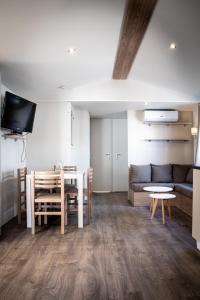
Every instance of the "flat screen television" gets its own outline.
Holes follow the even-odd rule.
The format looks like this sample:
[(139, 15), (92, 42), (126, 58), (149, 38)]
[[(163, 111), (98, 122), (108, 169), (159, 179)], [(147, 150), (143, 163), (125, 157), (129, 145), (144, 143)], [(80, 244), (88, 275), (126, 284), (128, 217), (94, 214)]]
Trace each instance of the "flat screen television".
[(35, 114), (36, 108), (36, 104), (18, 96), (7, 91), (5, 94), (5, 96), (3, 105), (2, 110), (1, 127), (3, 128), (12, 130), (13, 133), (21, 134), (24, 132), (31, 133), (32, 131)]

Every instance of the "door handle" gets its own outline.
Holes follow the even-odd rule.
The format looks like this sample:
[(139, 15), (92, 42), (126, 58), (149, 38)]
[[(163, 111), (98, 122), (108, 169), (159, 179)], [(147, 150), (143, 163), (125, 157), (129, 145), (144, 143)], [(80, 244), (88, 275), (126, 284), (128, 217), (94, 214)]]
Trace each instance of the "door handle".
[(120, 153), (116, 153), (116, 159), (117, 159), (122, 155)]
[(111, 155), (110, 153), (109, 153), (104, 154), (108, 157), (109, 160)]

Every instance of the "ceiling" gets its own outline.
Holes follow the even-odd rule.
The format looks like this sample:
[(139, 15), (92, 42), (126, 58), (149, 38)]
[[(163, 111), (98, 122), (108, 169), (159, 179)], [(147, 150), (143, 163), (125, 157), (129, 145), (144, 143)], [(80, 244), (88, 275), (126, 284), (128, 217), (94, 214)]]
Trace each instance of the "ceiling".
[[(111, 78), (119, 39), (120, 27), (122, 22), (125, 0), (33, 0), (0, 0), (0, 38), (1, 42), (0, 53), (0, 70), (2, 74), (2, 81), (6, 86), (20, 95), (35, 101), (47, 101), (70, 100), (71, 92), (82, 86), (91, 86), (103, 81), (112, 82)], [(138, 81), (176, 91), (190, 95), (198, 101), (200, 97), (200, 61), (199, 57), (200, 49), (200, 37), (199, 33), (200, 21), (200, 0), (159, 0), (127, 81), (131, 82)], [(74, 47), (78, 50), (74, 56), (67, 55), (67, 47)], [(177, 49), (173, 51), (169, 50), (169, 45), (172, 41), (177, 43)], [(126, 100), (122, 93), (121, 100)], [(64, 90), (57, 87), (64, 86)], [(106, 96), (101, 100), (107, 100)], [(138, 99), (133, 99), (136, 103)]]
[[(175, 90), (195, 96), (200, 99), (200, 36), (199, 32), (200, 24), (200, 0), (159, 0), (151, 20), (150, 25), (147, 31), (128, 79), (138, 78), (137, 79)], [(175, 42), (177, 47), (174, 51), (170, 50), (169, 46), (171, 42)]]
[[(0, 0), (0, 37), (1, 41), (0, 54), (0, 68), (2, 71), (2, 77), (3, 83), (12, 89), (37, 99), (44, 100), (50, 99), (57, 100), (62, 97), (63, 91), (58, 89), (58, 87), (64, 85), (66, 90), (94, 81), (111, 78), (115, 57), (125, 1), (121, 0), (38, 0), (32, 1), (28, 0)], [(74, 56), (70, 56), (67, 52), (68, 47), (74, 47), (78, 50)]]

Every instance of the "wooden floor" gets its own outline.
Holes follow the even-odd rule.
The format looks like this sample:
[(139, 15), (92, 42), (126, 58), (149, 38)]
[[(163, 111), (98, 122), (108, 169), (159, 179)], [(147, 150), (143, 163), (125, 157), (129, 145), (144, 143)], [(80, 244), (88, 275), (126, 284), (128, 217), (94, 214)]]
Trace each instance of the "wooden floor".
[(129, 205), (126, 193), (118, 193), (95, 196), (94, 215), (93, 223), (82, 230), (78, 230), (76, 226), (71, 225), (64, 236), (60, 236), (59, 229), (55, 224), (33, 236), (24, 227), (17, 226), (15, 220), (5, 226), (3, 236), (0, 241), (0, 299), (8, 300), (12, 299), (19, 300), (39, 299), (43, 300), (60, 299), (70, 300), (105, 299), (163, 300), (167, 299), (172, 300), (184, 299), (193, 300), (200, 299), (200, 253), (196, 250), (194, 241), (191, 237), (190, 219), (176, 209), (174, 213), (172, 223), (161, 224), (161, 214), (159, 210), (154, 221), (150, 220), (149, 210), (145, 208), (134, 208)]

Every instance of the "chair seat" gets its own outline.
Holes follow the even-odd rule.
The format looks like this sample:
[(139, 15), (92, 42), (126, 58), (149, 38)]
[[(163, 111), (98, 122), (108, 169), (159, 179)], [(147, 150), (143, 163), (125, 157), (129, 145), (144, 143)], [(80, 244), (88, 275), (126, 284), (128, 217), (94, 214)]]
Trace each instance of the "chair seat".
[(65, 189), (72, 187), (72, 186), (75, 187), (75, 184), (65, 183), (64, 185)]
[(65, 186), (65, 193), (69, 194), (73, 193), (74, 194), (78, 194), (78, 190), (76, 186), (74, 185), (69, 185)]
[(37, 203), (43, 202), (44, 203), (51, 203), (49, 202), (53, 203), (55, 202), (55, 203), (59, 202), (57, 203), (61, 202), (61, 195), (59, 194), (40, 194), (42, 195), (37, 195), (35, 201)]
[(48, 189), (36, 189), (35, 192), (35, 194), (39, 196), (40, 195), (45, 195), (50, 194), (50, 190)]

